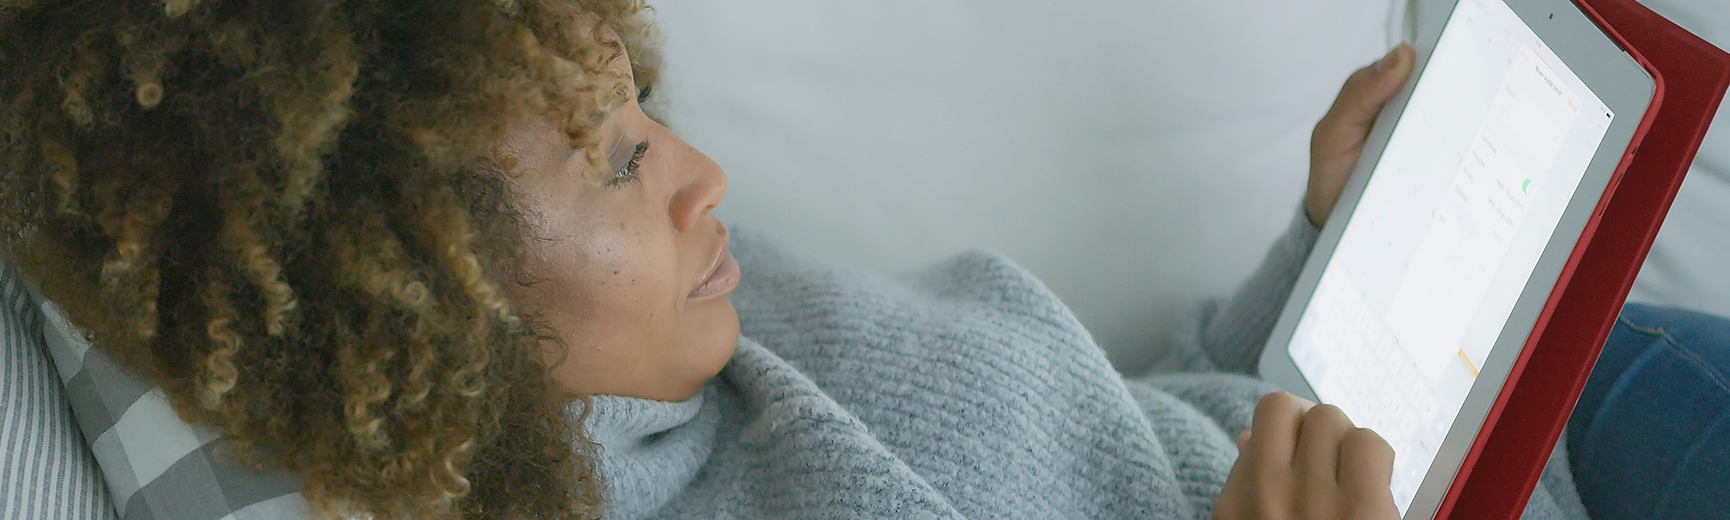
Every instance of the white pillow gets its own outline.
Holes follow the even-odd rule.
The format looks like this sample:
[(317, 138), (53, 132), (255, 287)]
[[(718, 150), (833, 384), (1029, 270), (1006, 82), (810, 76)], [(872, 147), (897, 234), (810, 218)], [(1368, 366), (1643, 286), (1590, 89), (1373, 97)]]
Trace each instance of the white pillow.
[(666, 76), (661, 86), (674, 130), (725, 168), (732, 180), (729, 200), (718, 210), (725, 222), (767, 231), (829, 260), (892, 270), (905, 269), (975, 246), (1002, 250), (1042, 278), (1069, 303), (1123, 370), (1145, 367), (1149, 348), (1162, 342), (1178, 309), (1201, 296), (1227, 293), (1246, 276), (1296, 209), (1306, 181), (1308, 134), (1350, 72), (1380, 56), (1403, 36), (1404, 0), (1200, 0), (1155, 2), (1115, 0), (980, 2), (897, 0), (866, 2), (662, 0), (655, 2), (666, 39)]

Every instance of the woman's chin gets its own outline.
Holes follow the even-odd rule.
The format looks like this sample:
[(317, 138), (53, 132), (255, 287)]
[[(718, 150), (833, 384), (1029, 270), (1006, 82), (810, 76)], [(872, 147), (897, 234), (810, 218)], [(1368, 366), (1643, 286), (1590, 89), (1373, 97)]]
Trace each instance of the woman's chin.
[(736, 309), (727, 298), (721, 298), (714, 302), (716, 309), (707, 316), (700, 331), (694, 331), (692, 349), (687, 354), (688, 367), (691, 375), (685, 380), (689, 381), (687, 398), (701, 391), (702, 387), (721, 372), (734, 355), (741, 337), (740, 324)]
[(741, 335), (741, 326), (737, 312), (730, 300), (724, 299), (724, 315), (717, 326), (718, 330), (713, 344), (716, 345), (716, 358), (718, 362), (715, 366), (715, 373), (718, 374), (721, 369), (731, 359), (737, 348)]

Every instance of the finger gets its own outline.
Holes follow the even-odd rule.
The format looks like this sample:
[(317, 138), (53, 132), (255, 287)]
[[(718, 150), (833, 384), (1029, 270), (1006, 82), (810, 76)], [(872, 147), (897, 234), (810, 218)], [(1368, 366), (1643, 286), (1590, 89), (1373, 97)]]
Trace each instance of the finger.
[(1255, 479), (1252, 473), (1251, 454), (1247, 445), (1250, 435), (1249, 430), (1239, 434), (1236, 438), (1239, 453), (1215, 503), (1214, 520), (1251, 518), (1247, 512), (1252, 510), (1248, 503), (1255, 495), (1249, 487)]
[(1385, 491), (1374, 497), (1363, 497), (1349, 502), (1348, 510), (1342, 518), (1357, 519), (1377, 519), (1400, 520), (1400, 512), (1390, 492)]
[(1356, 428), (1343, 411), (1332, 405), (1321, 405), (1313, 408), (1305, 414), (1301, 427), (1297, 452), (1297, 471), (1307, 484), (1325, 484), (1331, 488), (1337, 477), (1338, 458), (1340, 454), (1340, 444), (1349, 431)]
[(1306, 408), (1304, 401), (1286, 392), (1276, 392), (1263, 397), (1257, 404), (1248, 445), (1257, 466), (1258, 473), (1278, 478), (1290, 474), (1293, 454), (1295, 449), (1299, 425)]
[(1412, 71), (1415, 53), (1410, 46), (1402, 43), (1377, 63), (1359, 70), (1349, 77), (1331, 108), (1318, 125), (1312, 143), (1321, 156), (1328, 157), (1349, 153), (1353, 158), (1385, 102), (1398, 92)]
[(1389, 491), (1395, 456), (1394, 450), (1384, 439), (1371, 430), (1361, 428), (1346, 432), (1339, 445), (1339, 458), (1338, 479), (1341, 489), (1364, 496), (1378, 496)]
[(1345, 123), (1355, 123), (1366, 124), (1374, 120), (1383, 104), (1403, 86), (1412, 69), (1414, 52), (1409, 45), (1402, 43), (1376, 63), (1358, 70), (1346, 81), (1328, 114)]
[(1289, 507), (1296, 504), (1301, 495), (1292, 459), (1296, 444), (1298, 429), (1305, 411), (1305, 402), (1286, 392), (1276, 392), (1263, 397), (1257, 405), (1247, 446), (1248, 450), (1240, 455), (1240, 462), (1244, 462), (1243, 472), (1252, 480), (1247, 485), (1254, 493), (1253, 502), (1262, 506), (1273, 505), (1277, 508)]
[(1250, 486), (1253, 482), (1253, 476), (1248, 474), (1244, 469), (1245, 464), (1240, 456), (1240, 462), (1235, 464), (1215, 501), (1213, 519), (1218, 520), (1231, 520), (1253, 518), (1250, 513), (1254, 509), (1252, 505), (1255, 495)]

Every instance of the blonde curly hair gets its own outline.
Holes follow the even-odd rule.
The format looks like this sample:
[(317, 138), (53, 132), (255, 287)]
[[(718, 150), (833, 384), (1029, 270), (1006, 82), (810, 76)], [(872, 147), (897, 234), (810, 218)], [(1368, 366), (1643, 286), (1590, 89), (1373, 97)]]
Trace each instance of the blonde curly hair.
[(452, 0), (246, 1), (0, 0), (0, 248), (89, 334), (93, 346), (164, 389), (182, 418), (224, 431), (237, 459), (257, 467), (283, 468), (305, 478), (304, 494), (322, 513), (380, 518), (594, 518), (602, 511), (596, 447), (567, 413), (542, 361), (550, 333), (506, 296), (505, 284), (520, 283), (520, 250), (526, 233), (504, 175), (513, 165), (497, 152), (505, 127), (530, 118), (555, 116), (565, 134), (600, 163), (595, 127), (629, 90), (608, 64), (628, 49), (639, 88), (654, 80), (657, 62), (646, 7), (638, 0)]

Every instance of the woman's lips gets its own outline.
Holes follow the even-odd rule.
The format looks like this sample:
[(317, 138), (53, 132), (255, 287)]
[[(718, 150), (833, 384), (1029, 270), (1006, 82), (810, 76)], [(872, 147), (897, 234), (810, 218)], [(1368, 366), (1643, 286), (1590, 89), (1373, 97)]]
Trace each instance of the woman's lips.
[(688, 299), (693, 301), (703, 300), (728, 294), (738, 287), (741, 276), (740, 267), (728, 248), (724, 246), (714, 267), (702, 284), (689, 295)]

